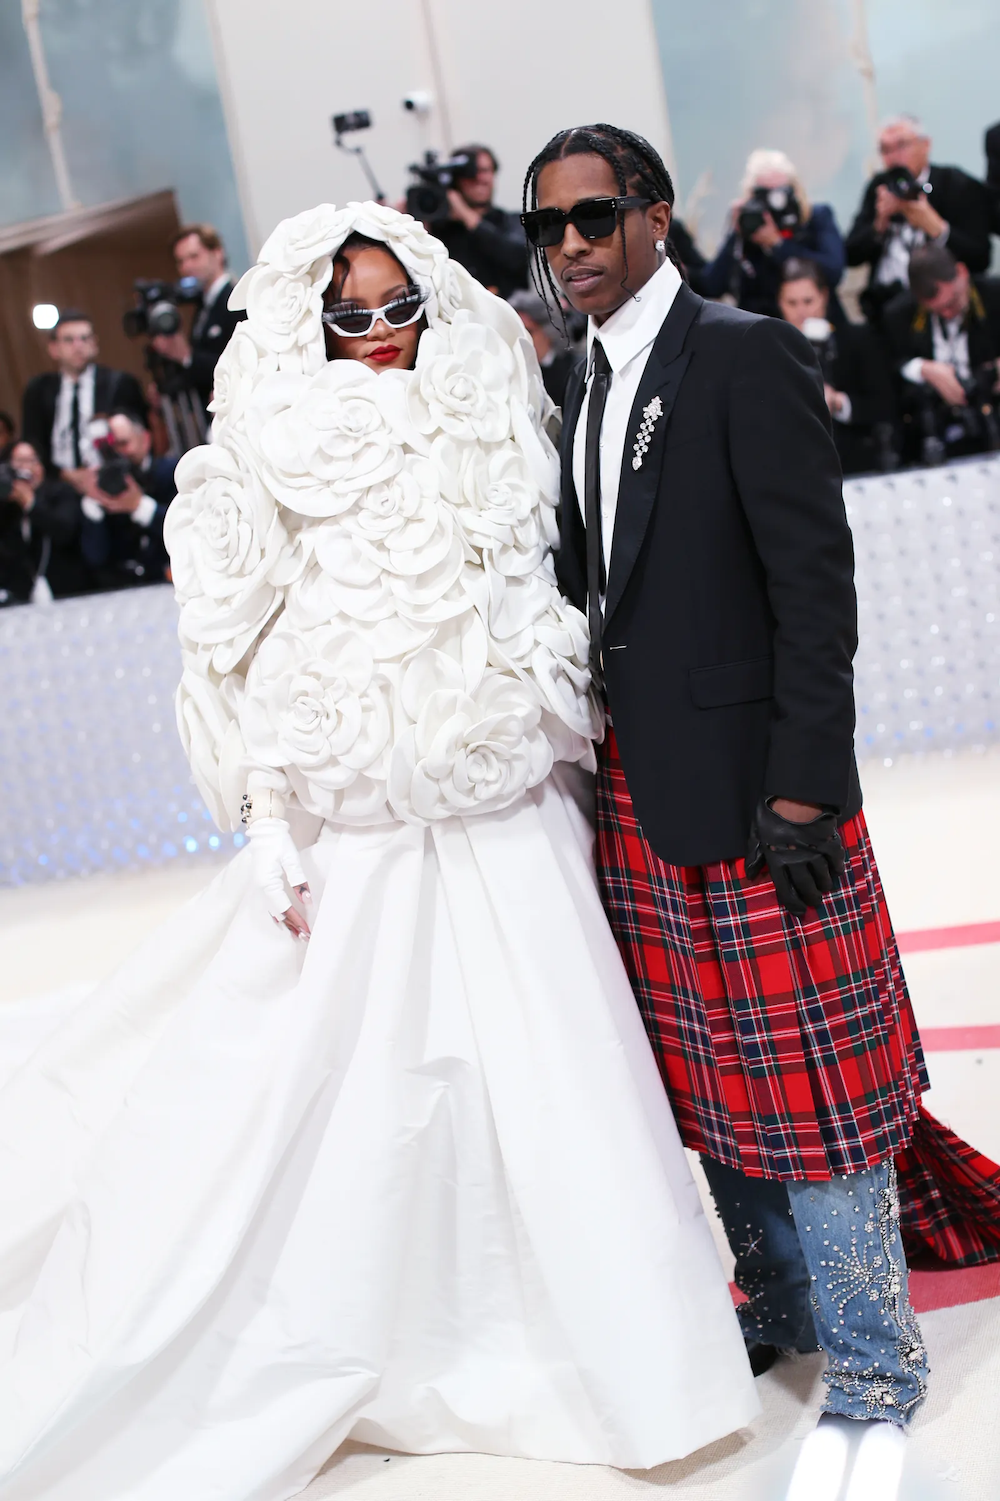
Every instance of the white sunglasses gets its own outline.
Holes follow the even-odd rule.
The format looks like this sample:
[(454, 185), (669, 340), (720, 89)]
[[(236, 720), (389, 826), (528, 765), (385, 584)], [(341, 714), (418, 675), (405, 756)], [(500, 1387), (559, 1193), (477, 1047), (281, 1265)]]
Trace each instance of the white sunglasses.
[(353, 304), (335, 304), (322, 312), (322, 321), (340, 335), (348, 338), (363, 337), (371, 333), (377, 322), (383, 320), (392, 329), (400, 329), (410, 325), (420, 318), (429, 294), (418, 288), (414, 288), (402, 296), (395, 298), (382, 307), (375, 309), (360, 308)]

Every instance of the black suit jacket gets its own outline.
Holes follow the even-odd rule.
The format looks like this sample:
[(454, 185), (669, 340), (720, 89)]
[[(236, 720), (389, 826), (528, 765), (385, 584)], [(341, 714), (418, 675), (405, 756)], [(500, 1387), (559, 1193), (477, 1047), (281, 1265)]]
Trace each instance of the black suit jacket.
[[(710, 302), (682, 286), (653, 346), (632, 410), (622, 472), (605, 609), (604, 659), (607, 695), (630, 792), (644, 834), (660, 857), (673, 864), (700, 864), (743, 856), (758, 796), (777, 795), (832, 807), (846, 819), (862, 802), (853, 755), (854, 715), (852, 657), (857, 644), (852, 541), (843, 503), (841, 477), (816, 358), (804, 337), (788, 324)], [(563, 434), (562, 539), (556, 566), (563, 593), (582, 610), (586, 607), (585, 534), (572, 475), (572, 443), (584, 393), (580, 373), (568, 392)], [(654, 395), (663, 406), (640, 470), (632, 466), (632, 440)]]
[(994, 233), (1000, 234), (1000, 122), (987, 129), (984, 138), (984, 146), (987, 162), (986, 185), (991, 197), (993, 214), (992, 227)]
[(189, 368), (190, 380), (206, 405), (211, 400), (215, 367), (239, 322), (246, 318), (245, 310), (232, 311), (228, 307), (228, 299), (236, 283), (229, 279), (211, 304), (205, 305), (203, 298), (196, 306), (191, 338), (191, 362)]
[[(930, 165), (928, 180), (928, 200), (950, 227), (946, 248), (972, 272), (985, 272), (989, 264), (991, 252), (990, 237), (992, 204), (985, 184), (956, 167)], [(884, 240), (874, 229), (877, 182), (873, 177), (866, 186), (861, 205), (845, 241), (848, 265), (868, 264), (871, 269), (869, 287), (883, 252)], [(890, 289), (881, 295), (883, 302), (892, 294)], [(902, 284), (895, 284), (897, 292)]]
[(82, 516), (79, 495), (69, 484), (57, 479), (45, 479), (36, 491), (34, 503), (27, 515), (27, 529), (23, 524), (26, 514), (14, 499), (0, 501), (0, 594), (2, 603), (23, 603), (29, 601), (37, 576), (43, 574), (56, 598), (88, 592), (90, 581), (79, 547)]
[(485, 286), (495, 288), (499, 297), (506, 298), (512, 291), (528, 286), (528, 249), (518, 214), (490, 205), (476, 229), (470, 230), (459, 221), (451, 220), (433, 224), (431, 230), (445, 245), (451, 257), (461, 264)]
[[(55, 474), (51, 451), (52, 432), (62, 377), (58, 372), (47, 372), (30, 379), (23, 394), (22, 434), (35, 448), (51, 476)], [(94, 413), (108, 413), (117, 408), (123, 408), (136, 413), (144, 422), (148, 420), (147, 404), (139, 381), (131, 374), (97, 364), (95, 368)]]

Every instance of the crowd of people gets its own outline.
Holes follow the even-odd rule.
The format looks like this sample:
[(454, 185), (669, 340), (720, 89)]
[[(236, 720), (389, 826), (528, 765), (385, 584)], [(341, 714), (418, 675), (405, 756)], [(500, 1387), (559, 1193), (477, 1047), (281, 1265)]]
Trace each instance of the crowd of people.
[[(815, 347), (844, 475), (931, 464), (1000, 448), (996, 403), (1000, 380), (1000, 278), (989, 275), (992, 233), (1000, 234), (1000, 124), (986, 132), (987, 180), (931, 162), (931, 136), (916, 118), (906, 115), (885, 122), (878, 139), (883, 168), (865, 185), (857, 215), (844, 237), (828, 204), (812, 203), (795, 165), (782, 151), (753, 150), (722, 243), (711, 260), (699, 251), (696, 238), (676, 215), (670, 227), (674, 252), (695, 292), (795, 324)], [(28, 382), (20, 420), (0, 412), (0, 606), (162, 581), (169, 575), (162, 534), (179, 449), (186, 445), (171, 414), (178, 391), (203, 414), (210, 399), (215, 364), (242, 315), (227, 308), (232, 285), (224, 244), (210, 224), (181, 227), (172, 243), (179, 278), (186, 278), (196, 305), (191, 332), (148, 330), (155, 377), (144, 389), (133, 375), (100, 365), (97, 331), (83, 310), (63, 309), (48, 343), (53, 370)], [(497, 158), (487, 145), (472, 143), (459, 151), (476, 167), (447, 191), (447, 216), (431, 226), (455, 260), (516, 309), (535, 346), (547, 391), (560, 407), (580, 351), (583, 325), (568, 306), (556, 310), (531, 284), (528, 253), (518, 214), (493, 203)], [(838, 291), (847, 267), (869, 267), (859, 304), (863, 321), (848, 316)]]

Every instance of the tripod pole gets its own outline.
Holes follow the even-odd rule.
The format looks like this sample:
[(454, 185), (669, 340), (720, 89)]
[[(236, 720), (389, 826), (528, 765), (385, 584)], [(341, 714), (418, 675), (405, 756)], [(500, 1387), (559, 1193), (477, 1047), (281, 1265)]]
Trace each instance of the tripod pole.
[(370, 186), (376, 202), (385, 203), (385, 196), (375, 176), (362, 146), (351, 147), (345, 144), (341, 136), (338, 133), (335, 137), (335, 143), (338, 148), (356, 156)]

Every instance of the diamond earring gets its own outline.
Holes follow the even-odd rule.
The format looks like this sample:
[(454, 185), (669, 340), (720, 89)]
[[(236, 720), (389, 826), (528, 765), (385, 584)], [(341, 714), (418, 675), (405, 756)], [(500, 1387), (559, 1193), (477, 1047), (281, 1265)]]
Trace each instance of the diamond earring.
[(664, 240), (660, 239), (660, 240), (655, 241), (655, 250), (660, 255), (666, 255), (666, 246)]

